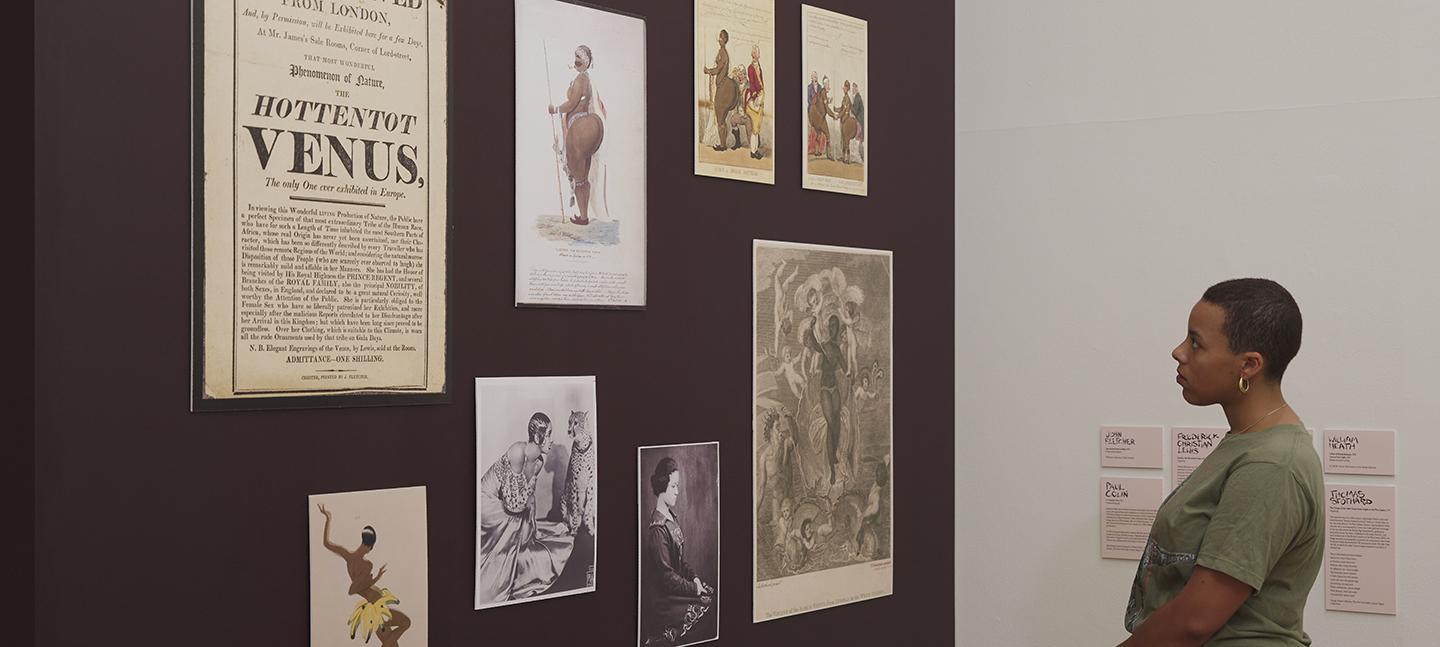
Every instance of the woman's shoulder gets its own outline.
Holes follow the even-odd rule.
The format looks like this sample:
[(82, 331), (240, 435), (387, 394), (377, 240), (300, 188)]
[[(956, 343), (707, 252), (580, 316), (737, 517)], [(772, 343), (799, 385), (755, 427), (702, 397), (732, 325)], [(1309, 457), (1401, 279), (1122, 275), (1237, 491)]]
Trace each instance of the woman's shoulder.
[(1285, 423), (1271, 426), (1261, 431), (1240, 436), (1235, 440), (1244, 441), (1234, 459), (1237, 465), (1256, 463), (1271, 463), (1283, 466), (1292, 465), (1305, 454), (1314, 454), (1313, 440), (1308, 430), (1301, 424)]
[(510, 446), (507, 450), (506, 455), (512, 465), (518, 465), (527, 459), (532, 460), (539, 456), (539, 448), (531, 443), (521, 441), (517, 441)]

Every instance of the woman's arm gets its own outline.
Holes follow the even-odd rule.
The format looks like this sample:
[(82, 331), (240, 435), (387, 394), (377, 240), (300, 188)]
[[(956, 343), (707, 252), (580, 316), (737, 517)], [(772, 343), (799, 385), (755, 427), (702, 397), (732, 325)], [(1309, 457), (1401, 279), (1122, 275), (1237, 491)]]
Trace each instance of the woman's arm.
[(715, 67), (707, 67), (702, 70), (706, 75), (715, 75), (722, 74), (728, 66), (728, 58), (723, 49), (716, 52)]
[(322, 535), (322, 545), (328, 550), (344, 558), (348, 558), (349, 554), (341, 547), (330, 540), (331, 513), (325, 507), (323, 504), (317, 504), (320, 511), (325, 518)]
[(1221, 572), (1197, 566), (1186, 585), (1178, 595), (1151, 615), (1120, 647), (1200, 647), (1226, 623), (1238, 608), (1252, 595), (1253, 591), (1248, 585)]
[(668, 531), (662, 526), (651, 526), (647, 539), (647, 550), (651, 552), (659, 571), (660, 585), (664, 592), (669, 594), (691, 596), (696, 595), (696, 588), (691, 580), (677, 571), (677, 565), (671, 563), (669, 546), (670, 540)]
[(579, 75), (572, 83), (567, 90), (567, 100), (559, 106), (555, 107), (555, 112), (567, 114), (574, 110), (580, 101), (590, 94), (590, 87), (587, 76)]
[[(533, 491), (533, 481), (526, 472), (527, 444), (516, 442), (508, 451), (504, 461), (509, 465), (498, 465), (494, 471), (499, 484), (499, 497), (506, 512), (512, 514), (518, 514), (528, 509), (530, 495)], [(518, 473), (514, 466), (520, 465)]]

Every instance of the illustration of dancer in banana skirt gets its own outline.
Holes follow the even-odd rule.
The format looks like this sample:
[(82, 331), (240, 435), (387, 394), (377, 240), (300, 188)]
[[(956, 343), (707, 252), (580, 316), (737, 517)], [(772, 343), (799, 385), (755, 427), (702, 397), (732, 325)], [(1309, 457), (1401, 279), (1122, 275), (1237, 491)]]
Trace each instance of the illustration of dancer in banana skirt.
[(378, 583), (387, 570), (384, 564), (375, 572), (373, 565), (366, 557), (373, 549), (377, 541), (377, 534), (374, 528), (365, 526), (361, 534), (361, 545), (350, 551), (330, 540), (331, 512), (322, 504), (318, 504), (319, 510), (325, 518), (322, 540), (323, 546), (344, 560), (351, 582), (348, 594), (362, 597), (347, 620), (352, 640), (362, 631), (364, 639), (367, 644), (372, 636), (379, 637), (381, 647), (398, 647), (400, 637), (411, 625), (411, 619), (394, 606), (401, 602), (389, 589), (379, 587)]

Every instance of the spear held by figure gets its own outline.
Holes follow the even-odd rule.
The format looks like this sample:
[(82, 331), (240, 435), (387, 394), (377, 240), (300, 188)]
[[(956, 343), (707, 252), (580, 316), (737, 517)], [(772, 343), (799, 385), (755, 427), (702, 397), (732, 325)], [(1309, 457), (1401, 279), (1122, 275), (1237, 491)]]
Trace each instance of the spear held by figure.
[[(550, 124), (552, 128), (552, 148), (556, 156), (556, 167), (557, 197), (560, 203), (560, 216), (562, 224), (566, 221), (564, 193), (560, 175), (564, 163), (563, 156), (563, 150), (561, 146), (559, 136), (556, 130), (556, 117), (563, 119), (563, 115), (555, 114), (550, 115)], [(543, 50), (547, 83), (547, 100), (553, 99), (553, 91), (549, 73), (548, 42), (542, 40), (542, 46)]]

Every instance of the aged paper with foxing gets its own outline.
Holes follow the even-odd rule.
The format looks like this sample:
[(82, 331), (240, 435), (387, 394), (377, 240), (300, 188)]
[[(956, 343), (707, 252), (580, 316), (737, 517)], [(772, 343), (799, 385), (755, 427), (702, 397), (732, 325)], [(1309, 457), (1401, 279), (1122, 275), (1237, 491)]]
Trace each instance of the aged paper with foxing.
[(753, 479), (754, 621), (758, 622), (890, 594), (893, 568), (892, 295), (892, 254), (884, 251), (756, 240), (753, 253), (754, 372), (753, 439), (755, 473)]

